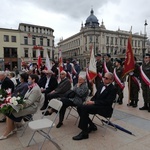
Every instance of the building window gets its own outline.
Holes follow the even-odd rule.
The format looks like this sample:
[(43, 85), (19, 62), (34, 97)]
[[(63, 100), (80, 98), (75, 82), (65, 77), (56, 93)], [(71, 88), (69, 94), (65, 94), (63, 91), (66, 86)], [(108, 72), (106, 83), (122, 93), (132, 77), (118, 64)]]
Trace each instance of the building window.
[(43, 56), (44, 52), (42, 51), (40, 51), (41, 58), (43, 58)]
[(29, 54), (28, 56), (28, 49), (25, 49), (24, 52), (24, 57), (28, 58)]
[(16, 42), (16, 36), (11, 36), (11, 40), (12, 42)]
[(36, 50), (33, 50), (33, 58), (36, 58)]
[(40, 45), (43, 46), (43, 38), (40, 38)]
[(124, 39), (124, 46), (126, 46), (126, 39)]
[(138, 41), (138, 47), (140, 47), (140, 41)]
[(11, 57), (15, 58), (13, 57), (17, 58), (17, 48), (4, 48), (4, 57), (10, 57), (13, 58)]
[(137, 40), (135, 40), (135, 47), (137, 47)]
[(98, 43), (98, 36), (96, 36), (96, 43)]
[(47, 39), (47, 46), (50, 46), (50, 39)]
[(122, 45), (122, 38), (120, 38), (120, 45)]
[(89, 41), (91, 44), (92, 40), (92, 36), (89, 36)]
[(8, 35), (4, 35), (4, 42), (9, 42), (9, 36)]
[(34, 37), (32, 37), (32, 41), (33, 45), (36, 45), (36, 38)]
[(116, 36), (115, 41), (115, 45), (118, 45), (118, 38)]
[(106, 44), (109, 44), (109, 38), (110, 37), (106, 36)]
[(111, 37), (111, 45), (113, 45), (113, 37)]
[(28, 37), (24, 37), (24, 44), (27, 45), (28, 45)]

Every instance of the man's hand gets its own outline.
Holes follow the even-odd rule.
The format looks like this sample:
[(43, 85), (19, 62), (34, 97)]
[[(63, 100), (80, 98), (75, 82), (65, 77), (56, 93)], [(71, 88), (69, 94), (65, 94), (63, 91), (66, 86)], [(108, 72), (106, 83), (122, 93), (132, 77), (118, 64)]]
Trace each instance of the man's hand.
[(94, 101), (89, 100), (85, 102), (85, 105), (94, 105), (95, 104)]

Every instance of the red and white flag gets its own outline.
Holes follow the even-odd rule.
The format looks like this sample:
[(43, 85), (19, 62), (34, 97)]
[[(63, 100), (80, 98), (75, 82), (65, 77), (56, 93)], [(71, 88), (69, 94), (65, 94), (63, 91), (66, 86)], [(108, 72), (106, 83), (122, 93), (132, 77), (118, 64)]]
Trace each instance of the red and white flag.
[(48, 52), (46, 55), (46, 61), (45, 65), (47, 69), (47, 70), (51, 70), (52, 67), (50, 66), (52, 66), (50, 60), (49, 59)]
[(38, 48), (37, 52), (38, 50), (38, 59), (37, 66), (38, 64), (38, 69), (40, 69), (42, 62), (41, 55), (40, 54), (40, 50)]
[(59, 71), (60, 73), (63, 69), (64, 71), (63, 66), (62, 53), (62, 52), (63, 51), (59, 50)]
[(91, 47), (91, 52), (89, 66), (89, 76), (90, 80), (94, 80), (97, 75), (96, 66), (96, 62), (94, 54), (94, 50), (92, 46)]

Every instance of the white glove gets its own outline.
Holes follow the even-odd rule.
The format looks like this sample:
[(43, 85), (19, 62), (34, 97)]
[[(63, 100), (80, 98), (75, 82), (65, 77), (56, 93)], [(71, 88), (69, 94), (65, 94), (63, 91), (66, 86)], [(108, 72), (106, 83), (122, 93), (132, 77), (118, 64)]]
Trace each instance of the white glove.
[(130, 72), (129, 74), (131, 77), (134, 73), (135, 72)]

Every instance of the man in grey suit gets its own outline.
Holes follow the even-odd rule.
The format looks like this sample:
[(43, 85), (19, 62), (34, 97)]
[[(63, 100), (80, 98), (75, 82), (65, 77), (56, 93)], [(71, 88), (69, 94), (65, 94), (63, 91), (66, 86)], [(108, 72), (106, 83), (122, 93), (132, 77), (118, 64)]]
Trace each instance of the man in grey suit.
[[(52, 91), (48, 94), (47, 95), (47, 96), (44, 102), (46, 104), (44, 108), (42, 109), (41, 110), (47, 109), (46, 108), (48, 104), (48, 100), (49, 101), (54, 98), (58, 98), (63, 97), (66, 92), (71, 89), (71, 84), (68, 78), (66, 77), (67, 73), (65, 71), (61, 71), (60, 76), (61, 80), (56, 89)], [(44, 115), (49, 115), (47, 113)]]

